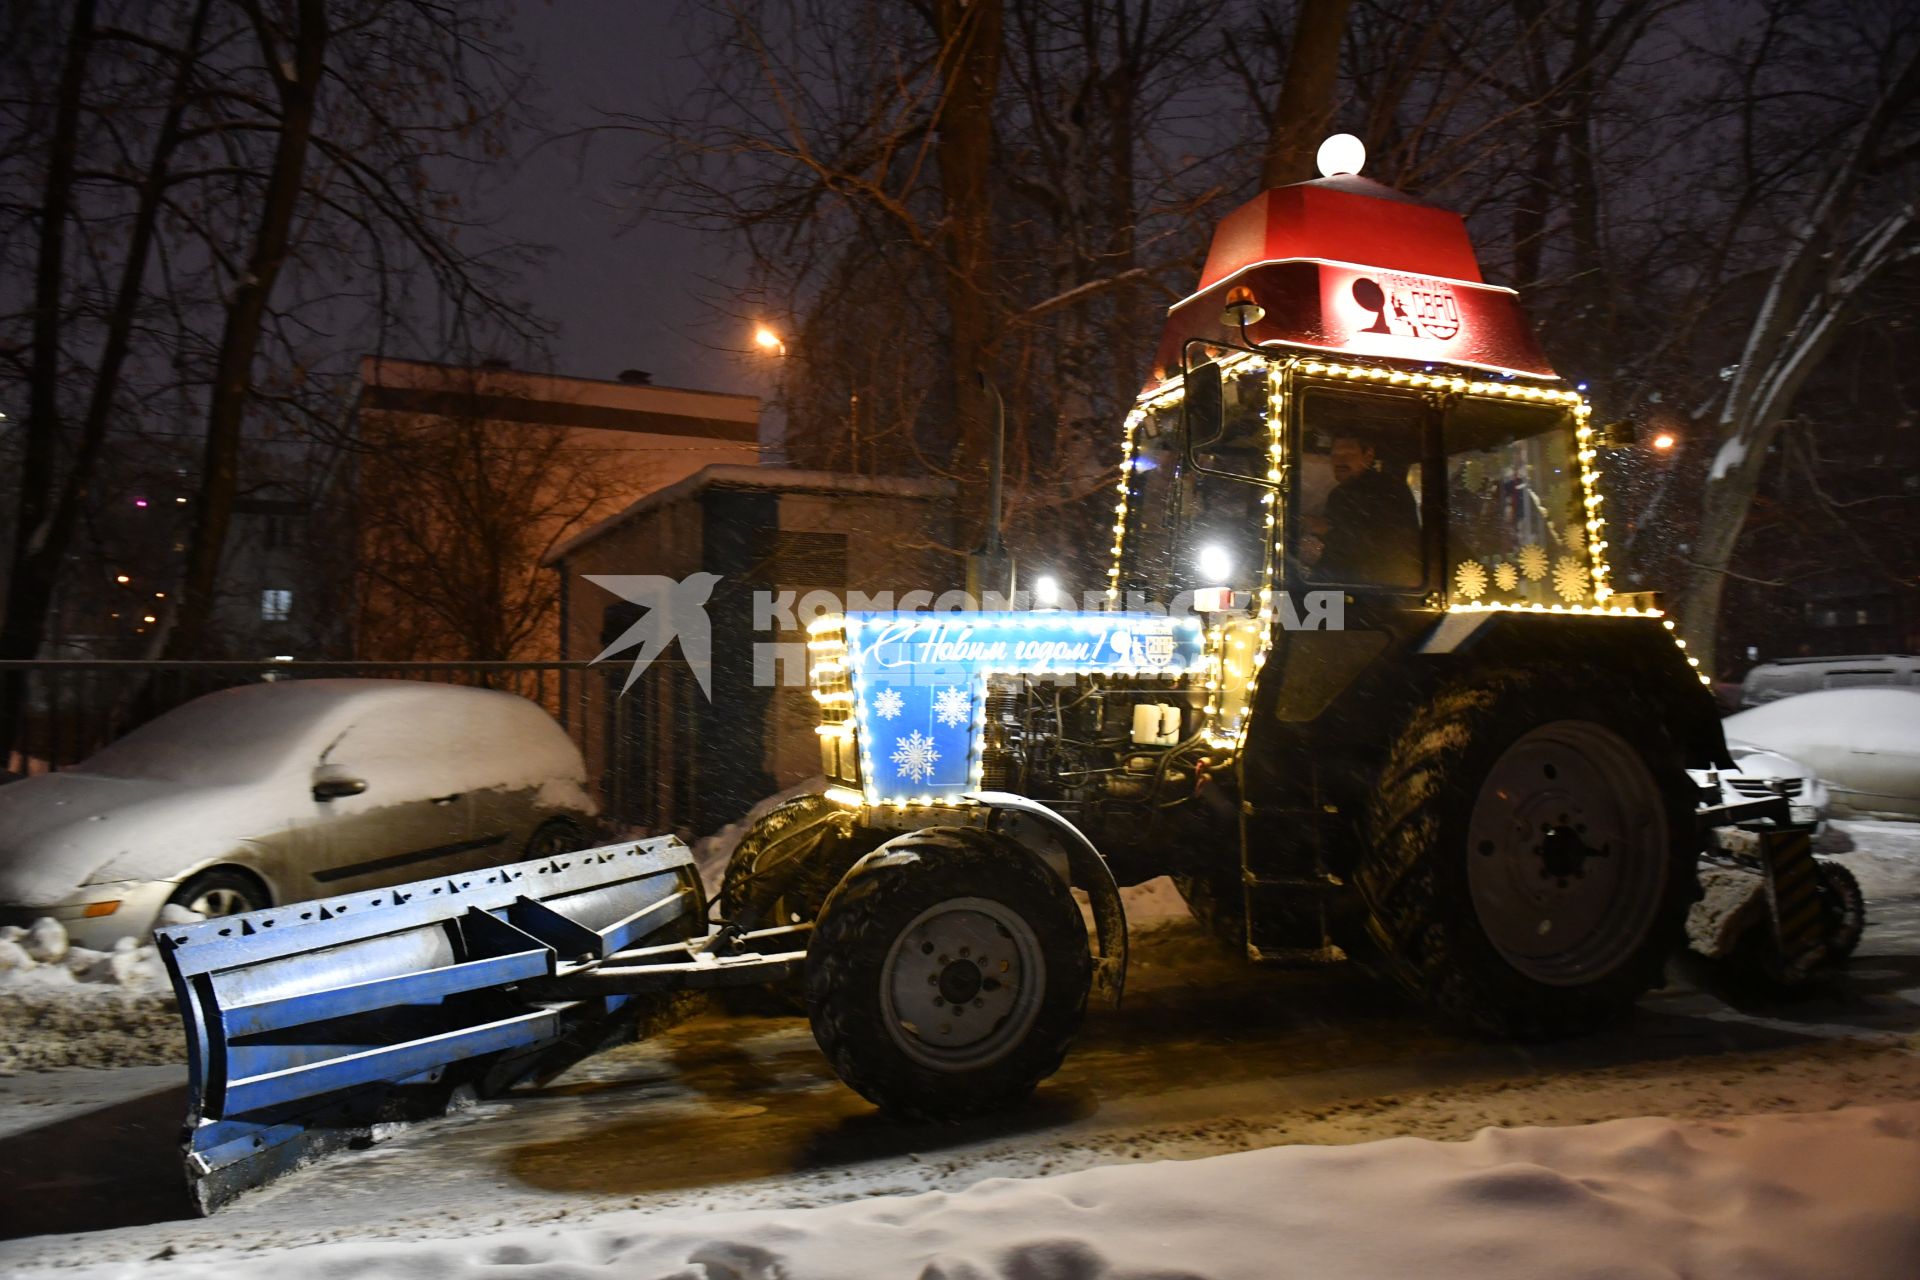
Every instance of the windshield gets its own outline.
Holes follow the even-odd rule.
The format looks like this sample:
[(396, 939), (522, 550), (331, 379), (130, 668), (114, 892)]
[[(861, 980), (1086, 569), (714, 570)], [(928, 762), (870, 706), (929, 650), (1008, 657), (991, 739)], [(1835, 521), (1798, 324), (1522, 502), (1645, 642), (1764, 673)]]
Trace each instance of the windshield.
[(1272, 489), (1261, 483), (1269, 466), (1268, 374), (1263, 366), (1225, 378), (1222, 422), (1208, 425), (1194, 447), (1201, 467), (1249, 479), (1235, 479), (1190, 467), (1185, 463), (1182, 412), (1178, 401), (1151, 410), (1135, 430), (1127, 493), (1127, 516), (1119, 586), (1129, 599), (1165, 604), (1182, 591), (1224, 585), (1245, 593), (1258, 589), (1263, 580)]
[(195, 785), (220, 785), (256, 781), (272, 775), (290, 760), (307, 737), (318, 709), (311, 699), (261, 697), (282, 690), (252, 687), (221, 692), (194, 700), (130, 732), (78, 766), (75, 771), (123, 778), (156, 780)]
[(1457, 602), (1552, 604), (1587, 604), (1591, 598), (1590, 562), (1585, 536), (1585, 506), (1571, 420), (1566, 411), (1536, 404), (1468, 398), (1449, 413), (1446, 432), (1451, 592)]

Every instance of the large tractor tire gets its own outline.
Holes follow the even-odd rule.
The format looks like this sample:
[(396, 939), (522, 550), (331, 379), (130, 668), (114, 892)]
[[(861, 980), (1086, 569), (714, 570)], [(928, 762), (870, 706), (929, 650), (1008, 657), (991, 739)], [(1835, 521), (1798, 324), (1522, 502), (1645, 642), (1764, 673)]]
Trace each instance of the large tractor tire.
[[(720, 917), (731, 922), (747, 922), (755, 929), (815, 922), (828, 895), (864, 849), (852, 840), (845, 811), (816, 793), (785, 801), (757, 819), (735, 847), (724, 874), (719, 899)], [(765, 988), (746, 988), (730, 993), (728, 1004), (736, 1013), (805, 1014), (803, 981), (797, 978)]]
[(1092, 969), (1084, 920), (1066, 884), (1022, 848), (996, 835), (971, 829), (935, 827), (896, 837), (854, 868), (826, 901), (808, 954), (806, 993), (814, 1037), (843, 1082), (890, 1114), (917, 1119), (954, 1119), (1016, 1104), (1058, 1068), (1084, 1014)]
[(1657, 706), (1599, 670), (1572, 666), (1485, 671), (1446, 688), (1414, 717), (1392, 749), (1371, 808), (1371, 846), (1356, 874), (1380, 964), (1411, 993), (1450, 1022), (1484, 1033), (1530, 1041), (1580, 1033), (1612, 1020), (1663, 979), (1668, 956), (1684, 945), (1685, 914), (1698, 895), (1691, 786)]
[(1816, 859), (1817, 889), (1828, 927), (1826, 964), (1837, 967), (1850, 959), (1862, 939), (1865, 923), (1865, 901), (1859, 882), (1846, 867), (1827, 859)]
[(1245, 893), (1240, 881), (1240, 869), (1237, 858), (1231, 866), (1194, 875), (1176, 874), (1171, 879), (1194, 920), (1223, 947), (1235, 954), (1244, 956), (1246, 949)]
[(753, 928), (769, 928), (816, 920), (822, 903), (858, 855), (848, 843), (847, 812), (818, 794), (807, 794), (784, 802), (758, 818), (737, 844), (725, 869), (719, 899), (721, 917), (731, 921), (753, 912)]

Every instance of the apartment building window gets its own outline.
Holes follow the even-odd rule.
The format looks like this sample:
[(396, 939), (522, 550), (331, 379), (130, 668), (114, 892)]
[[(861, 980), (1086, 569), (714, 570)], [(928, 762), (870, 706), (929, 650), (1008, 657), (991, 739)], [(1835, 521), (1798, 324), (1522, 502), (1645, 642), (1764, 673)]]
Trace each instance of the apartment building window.
[(264, 589), (261, 595), (261, 607), (260, 616), (263, 621), (282, 622), (289, 620), (293, 595), (292, 591), (287, 589)]

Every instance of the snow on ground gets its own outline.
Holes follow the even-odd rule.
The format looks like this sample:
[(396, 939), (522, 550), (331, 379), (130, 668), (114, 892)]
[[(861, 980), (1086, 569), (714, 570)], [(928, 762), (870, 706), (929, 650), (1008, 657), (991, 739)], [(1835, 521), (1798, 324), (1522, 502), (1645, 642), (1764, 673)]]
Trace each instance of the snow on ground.
[(140, 946), (128, 937), (111, 953), (71, 946), (59, 922), (44, 918), (29, 928), (0, 927), (0, 1042), (0, 1076), (64, 1067), (124, 1066), (179, 1061), (184, 1055), (183, 1038), (162, 964), (153, 945)]
[[(278, 1280), (330, 1280), (348, 1276), (572, 1279), (602, 1275), (644, 1280), (1052, 1280), (1229, 1280), (1299, 1276), (1325, 1280), (1425, 1274), (1508, 1280), (1566, 1277), (1825, 1278), (1908, 1280), (1920, 1270), (1920, 1103), (1698, 1123), (1645, 1117), (1572, 1128), (1485, 1129), (1463, 1143), (1401, 1137), (1346, 1147), (1283, 1146), (1181, 1162), (1128, 1163), (1042, 1178), (990, 1179), (961, 1191), (879, 1196), (821, 1208), (711, 1213), (689, 1221), (613, 1213), (584, 1226), (553, 1226), (417, 1243), (337, 1242), (279, 1252), (270, 1264)], [(260, 1274), (262, 1257), (225, 1251), (182, 1258), (166, 1250), (161, 1259), (60, 1270), (60, 1277), (240, 1277)]]
[(1821, 856), (1831, 856), (1846, 866), (1857, 878), (1867, 900), (1920, 894), (1920, 821), (1831, 821), (1816, 847)]

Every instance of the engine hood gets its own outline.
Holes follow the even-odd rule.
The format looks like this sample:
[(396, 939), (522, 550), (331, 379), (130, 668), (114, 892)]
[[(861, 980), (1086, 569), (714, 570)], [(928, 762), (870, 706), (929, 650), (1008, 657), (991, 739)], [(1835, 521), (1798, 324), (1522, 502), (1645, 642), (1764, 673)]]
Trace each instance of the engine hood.
[(176, 878), (204, 859), (232, 847), (234, 843), (285, 826), (286, 814), (270, 814), (259, 785), (195, 787), (177, 783), (73, 772), (35, 776), (0, 787), (0, 902), (34, 905), (58, 902), (86, 883)]

